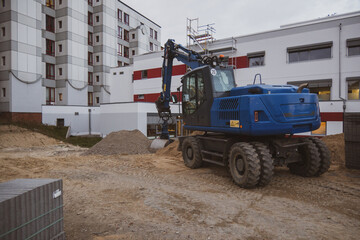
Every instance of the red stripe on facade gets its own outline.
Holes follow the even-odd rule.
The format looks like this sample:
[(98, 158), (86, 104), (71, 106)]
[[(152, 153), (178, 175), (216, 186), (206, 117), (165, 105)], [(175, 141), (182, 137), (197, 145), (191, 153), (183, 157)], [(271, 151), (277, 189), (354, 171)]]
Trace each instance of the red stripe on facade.
[(149, 75), (146, 77), (151, 78), (160, 78), (161, 76), (161, 68), (155, 68), (153, 69), (148, 69), (147, 75)]
[(141, 71), (134, 71), (133, 74), (133, 80), (140, 80), (141, 78)]
[[(149, 94), (138, 94), (134, 95), (134, 102), (155, 102), (158, 98), (160, 95), (160, 93), (153, 93)], [(170, 94), (175, 95), (176, 95), (178, 99), (178, 101), (181, 101), (181, 97), (182, 93), (180, 92), (173, 92)]]
[(238, 56), (240, 57), (230, 58), (229, 59), (229, 65), (234, 65), (236, 69), (247, 68), (249, 67), (248, 62), (248, 57), (246, 56)]
[(184, 75), (186, 72), (186, 65), (185, 64), (181, 65), (173, 66), (172, 72), (172, 76), (180, 75)]
[(344, 115), (343, 112), (322, 112), (320, 113), (321, 119), (322, 122), (329, 121), (343, 121), (344, 117), (342, 116)]
[[(162, 68), (154, 68), (152, 69), (147, 69), (147, 78), (145, 79), (158, 78), (159, 78), (163, 75), (161, 74)], [(172, 72), (172, 76), (180, 75), (184, 75), (186, 72), (186, 65), (184, 64), (180, 65), (173, 66)], [(142, 70), (138, 70), (140, 71), (134, 71), (133, 74), (134, 75), (133, 78), (135, 80), (139, 80), (143, 79), (142, 76)]]

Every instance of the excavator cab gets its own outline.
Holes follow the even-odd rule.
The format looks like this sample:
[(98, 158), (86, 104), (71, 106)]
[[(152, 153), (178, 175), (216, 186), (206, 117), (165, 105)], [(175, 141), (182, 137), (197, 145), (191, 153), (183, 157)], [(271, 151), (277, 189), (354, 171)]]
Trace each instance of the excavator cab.
[(233, 69), (218, 66), (214, 67), (208, 65), (196, 69), (188, 73), (182, 77), (183, 88), (182, 97), (182, 107), (184, 120), (186, 124), (200, 126), (210, 126), (211, 122), (210, 116), (211, 112), (210, 111), (214, 98), (225, 97), (230, 96), (230, 90), (236, 86), (234, 76)]

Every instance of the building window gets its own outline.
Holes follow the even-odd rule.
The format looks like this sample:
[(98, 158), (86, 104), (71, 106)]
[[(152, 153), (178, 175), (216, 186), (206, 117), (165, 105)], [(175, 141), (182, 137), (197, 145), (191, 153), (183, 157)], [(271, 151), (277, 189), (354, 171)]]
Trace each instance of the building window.
[(132, 50), (132, 54), (134, 57), (135, 54), (135, 50)]
[(63, 101), (63, 94), (61, 93), (58, 94), (58, 99), (59, 101)]
[(54, 18), (48, 15), (46, 15), (46, 30), (52, 32), (56, 31), (55, 30), (55, 22)]
[(326, 124), (327, 126), (326, 122), (321, 122), (320, 128), (311, 132), (312, 135), (326, 135)]
[(122, 39), (122, 27), (118, 26), (118, 38)]
[(155, 35), (155, 39), (157, 40), (158, 39), (158, 35), (157, 31), (154, 31)]
[(89, 52), (88, 53), (88, 65), (92, 66), (93, 64), (93, 53)]
[(356, 38), (352, 39), (348, 39), (347, 41), (348, 55), (349, 56), (360, 55), (360, 38)]
[(126, 13), (124, 13), (124, 23), (127, 25), (129, 25), (129, 15)]
[(248, 59), (248, 65), (249, 67), (262, 66), (264, 65), (264, 62), (265, 52), (259, 52), (255, 53), (251, 53), (247, 55)]
[(120, 74), (118, 75), (123, 75), (125, 73), (122, 71), (118, 73)]
[(93, 73), (92, 72), (88, 72), (88, 85), (93, 85)]
[(46, 0), (46, 6), (50, 8), (54, 9), (54, 0)]
[(88, 92), (88, 106), (93, 106), (93, 93), (92, 92)]
[(99, 42), (100, 40), (100, 36), (98, 34), (96, 37), (96, 42)]
[(97, 55), (96, 58), (96, 62), (100, 62), (100, 56)]
[(92, 46), (93, 44), (93, 33), (89, 32), (88, 33), (88, 45)]
[(55, 79), (55, 66), (54, 64), (46, 63), (46, 78), (51, 79)]
[(153, 31), (154, 31), (151, 27), (150, 30), (150, 38), (154, 38), (154, 34)]
[(331, 54), (332, 42), (328, 42), (326, 43), (317, 44), (302, 46), (296, 47), (292, 47), (287, 49), (288, 55), (289, 63), (296, 62), (307, 61), (311, 60), (326, 59), (331, 58)]
[(5, 0), (2, 0), (2, 7), (5, 7)]
[(2, 97), (6, 97), (6, 88), (2, 88), (2, 94), (1, 92), (2, 96), (1, 94)]
[(99, 97), (96, 97), (96, 104), (99, 104)]
[(59, 30), (60, 29), (62, 28), (62, 21), (58, 21)]
[(359, 90), (360, 86), (360, 77), (358, 78), (353, 78), (347, 79), (348, 91), (348, 100), (360, 100)]
[(96, 77), (96, 82), (100, 82), (100, 76), (98, 74)]
[(135, 34), (132, 34), (132, 39), (135, 39)]
[(62, 44), (59, 44), (58, 47), (58, 51), (61, 52), (63, 51), (63, 47)]
[(100, 17), (97, 15), (95, 18), (96, 22), (99, 22), (100, 21)]
[(55, 88), (46, 87), (46, 104), (48, 105), (50, 105), (54, 104), (55, 100)]
[(89, 6), (93, 6), (93, 0), (88, 0), (88, 4)]
[(88, 23), (91, 27), (93, 24), (93, 14), (90, 12), (88, 12)]
[(122, 66), (122, 62), (120, 61), (118, 61), (118, 67), (121, 67)]
[(122, 12), (119, 8), (117, 11), (118, 22), (119, 20), (121, 23), (122, 19)]
[(60, 0), (58, 1), (59, 5), (62, 5), (62, 0)]
[(118, 44), (118, 49), (117, 54), (120, 56), (122, 56), (122, 44)]
[(129, 48), (124, 46), (124, 56), (125, 58), (129, 58)]
[(48, 55), (55, 56), (55, 42), (51, 40), (47, 39), (46, 40), (46, 54)]
[(125, 41), (129, 41), (129, 31), (125, 30), (124, 31), (124, 39)]
[(153, 51), (155, 49), (153, 47), (153, 43), (150, 42), (150, 51)]
[(6, 33), (5, 31), (5, 27), (3, 27), (1, 28), (2, 34), (3, 38), (4, 37)]
[(318, 96), (319, 101), (329, 101), (331, 97), (331, 93), (332, 81), (331, 79), (327, 79), (323, 80), (314, 80), (304, 81), (288, 82), (287, 84), (299, 86), (304, 83), (308, 83), (309, 84), (308, 87), (310, 91), (310, 93), (316, 93)]
[(2, 56), (2, 65), (5, 66), (6, 64), (6, 60), (5, 56)]
[(59, 75), (60, 76), (62, 76), (63, 71), (62, 70), (64, 69), (60, 68), (58, 69)]
[(142, 70), (141, 73), (141, 78), (144, 79), (148, 78), (148, 71), (146, 70)]

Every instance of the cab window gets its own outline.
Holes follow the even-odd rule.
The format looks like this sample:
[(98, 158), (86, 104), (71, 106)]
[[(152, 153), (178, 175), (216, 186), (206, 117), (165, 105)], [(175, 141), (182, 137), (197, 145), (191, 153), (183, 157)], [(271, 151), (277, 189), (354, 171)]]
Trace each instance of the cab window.
[(215, 69), (211, 69), (211, 73), (213, 82), (214, 91), (217, 92), (224, 92), (229, 91), (233, 88), (235, 87), (235, 83), (232, 71), (230, 70), (224, 69), (226, 70)]
[(197, 72), (191, 74), (184, 79), (183, 98), (182, 103), (183, 101), (183, 111), (185, 115), (189, 115), (194, 113), (205, 100), (205, 96), (204, 81), (202, 72)]

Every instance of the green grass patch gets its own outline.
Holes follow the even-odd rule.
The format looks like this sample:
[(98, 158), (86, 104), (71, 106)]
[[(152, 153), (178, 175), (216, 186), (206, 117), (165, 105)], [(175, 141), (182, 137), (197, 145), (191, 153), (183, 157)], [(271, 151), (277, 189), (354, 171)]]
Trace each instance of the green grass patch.
[(73, 145), (77, 145), (77, 146), (90, 148), (91, 147), (97, 143), (102, 140), (102, 138), (98, 136), (72, 136), (68, 138), (66, 138), (66, 134), (68, 130), (68, 127), (60, 127), (41, 124), (33, 123), (27, 123), (19, 122), (17, 123), (11, 123), (14, 125), (31, 130), (32, 131), (41, 133), (48, 136), (59, 140)]

